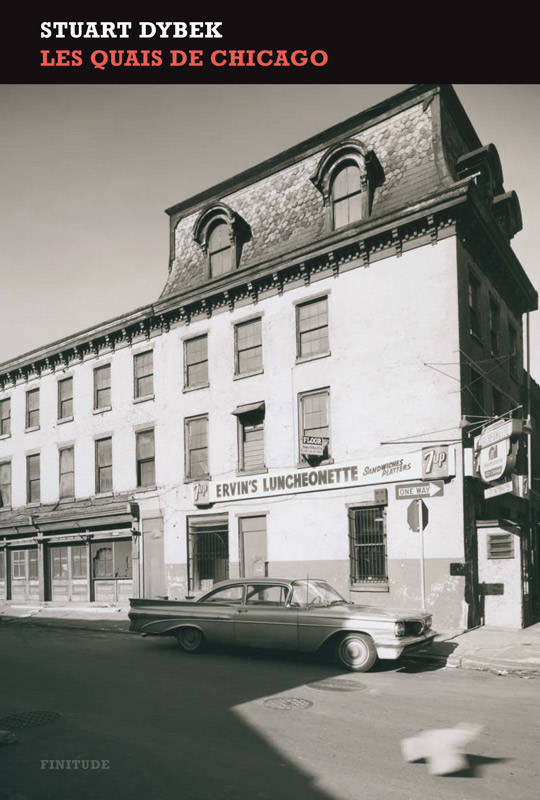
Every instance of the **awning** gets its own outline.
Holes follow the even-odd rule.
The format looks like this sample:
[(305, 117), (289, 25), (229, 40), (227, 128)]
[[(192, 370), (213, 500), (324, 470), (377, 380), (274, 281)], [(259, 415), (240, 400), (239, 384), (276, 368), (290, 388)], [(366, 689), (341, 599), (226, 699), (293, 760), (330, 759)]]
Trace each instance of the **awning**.
[(246, 414), (256, 412), (260, 412), (264, 411), (265, 407), (265, 403), (263, 400), (262, 402), (240, 405), (231, 413), (236, 416), (240, 416)]

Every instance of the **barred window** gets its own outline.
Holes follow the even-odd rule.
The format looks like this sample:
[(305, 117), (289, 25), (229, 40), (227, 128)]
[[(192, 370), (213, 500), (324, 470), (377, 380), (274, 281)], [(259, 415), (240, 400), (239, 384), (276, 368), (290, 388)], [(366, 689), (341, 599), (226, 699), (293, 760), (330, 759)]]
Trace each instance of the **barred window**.
[(26, 392), (26, 427), (27, 429), (39, 427), (39, 416), (40, 412), (39, 407), (39, 389), (35, 389)]
[(36, 503), (40, 502), (40, 455), (38, 454), (28, 455), (26, 460), (27, 470), (27, 503)]
[(385, 506), (371, 506), (369, 507), (353, 508), (349, 509), (350, 574), (351, 584), (387, 584), (387, 573)]
[(184, 388), (192, 388), (206, 386), (208, 385), (208, 336), (206, 334), (184, 341)]
[(134, 397), (139, 398), (152, 396), (154, 392), (153, 373), (153, 351), (151, 350), (146, 352), (134, 355)]
[(248, 374), (262, 370), (262, 341), (261, 318), (258, 318), (235, 325), (235, 375)]
[(0, 436), (7, 435), (11, 433), (11, 398), (7, 398), (0, 401)]
[[(329, 408), (329, 389), (325, 389), (299, 394), (299, 433), (300, 439), (299, 443), (300, 459), (301, 463), (313, 466), (330, 457)], [(312, 453), (314, 443), (318, 443), (321, 451), (318, 455)]]
[(206, 478), (209, 476), (208, 453), (208, 416), (202, 416), (185, 420), (185, 475), (187, 479), (193, 479)]
[(94, 369), (94, 410), (110, 408), (111, 404), (111, 366), (107, 364)]
[(58, 419), (60, 420), (73, 417), (73, 378), (69, 377), (58, 382)]
[(74, 447), (64, 447), (59, 452), (59, 498), (70, 498), (74, 497)]
[(297, 358), (303, 358), (329, 352), (328, 327), (328, 297), (318, 299), (297, 305), (296, 309), (297, 321)]
[(113, 487), (112, 478), (112, 438), (109, 437), (101, 439), (95, 441), (95, 470), (96, 494), (112, 491)]
[(348, 224), (362, 219), (362, 199), (361, 195), (362, 189), (361, 184), (360, 171), (357, 165), (352, 163), (345, 163), (334, 175), (332, 183), (332, 199), (333, 227), (337, 229)]
[(155, 454), (154, 429), (137, 432), (136, 437), (136, 453), (137, 487), (146, 487), (155, 485)]
[(11, 506), (11, 463), (8, 461), (0, 464), (0, 508), (5, 508)]

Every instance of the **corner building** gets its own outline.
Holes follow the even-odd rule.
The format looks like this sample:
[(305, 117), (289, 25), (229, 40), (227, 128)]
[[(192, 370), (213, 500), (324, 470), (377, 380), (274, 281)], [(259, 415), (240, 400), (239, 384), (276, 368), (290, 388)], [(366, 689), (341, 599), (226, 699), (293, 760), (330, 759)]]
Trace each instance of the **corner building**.
[[(537, 295), (509, 244), (522, 223), (517, 196), (505, 190), (496, 147), (482, 145), (451, 86), (416, 86), (166, 211), (170, 218), (170, 266), (164, 290), (155, 303), (0, 365), (0, 492), (0, 597), (12, 602), (125, 602), (129, 596), (190, 597), (223, 578), (239, 576), (324, 577), (352, 601), (396, 608), (418, 607), (424, 600), (439, 630), (490, 622), (519, 626), (531, 622), (538, 609), (538, 584), (534, 573), (538, 531), (532, 498), (505, 493), (486, 500), (472, 454), (473, 426), (506, 417), (525, 417), (522, 316), (537, 307)], [(482, 588), (489, 580), (504, 584), (504, 594), (487, 598)], [(496, 564), (491, 552), (510, 535), (512, 547)], [(421, 499), (425, 504), (423, 533), (411, 531)]]

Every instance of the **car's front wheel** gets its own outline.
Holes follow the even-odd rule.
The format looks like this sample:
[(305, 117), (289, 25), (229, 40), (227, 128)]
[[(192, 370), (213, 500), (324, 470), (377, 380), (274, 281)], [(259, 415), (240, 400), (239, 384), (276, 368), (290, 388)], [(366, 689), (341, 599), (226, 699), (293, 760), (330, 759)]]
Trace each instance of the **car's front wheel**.
[(192, 653), (200, 652), (203, 648), (204, 644), (204, 637), (200, 630), (196, 628), (181, 628), (176, 635), (177, 641), (179, 645), (184, 651)]
[(368, 635), (357, 633), (350, 633), (342, 636), (337, 642), (335, 652), (337, 663), (351, 671), (365, 672), (371, 670), (377, 659), (377, 653), (372, 639)]

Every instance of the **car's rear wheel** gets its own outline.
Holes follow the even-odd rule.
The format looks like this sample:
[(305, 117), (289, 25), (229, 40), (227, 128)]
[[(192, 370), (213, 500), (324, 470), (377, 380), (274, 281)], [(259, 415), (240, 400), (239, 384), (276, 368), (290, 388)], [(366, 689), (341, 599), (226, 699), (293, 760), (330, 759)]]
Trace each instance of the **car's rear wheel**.
[(365, 672), (370, 670), (374, 665), (377, 659), (377, 653), (372, 638), (365, 634), (353, 633), (343, 635), (337, 642), (335, 650), (335, 656), (338, 663), (342, 666), (351, 671)]
[(201, 651), (204, 645), (204, 637), (200, 630), (196, 628), (181, 628), (177, 633), (176, 637), (179, 645), (185, 652), (195, 653)]

